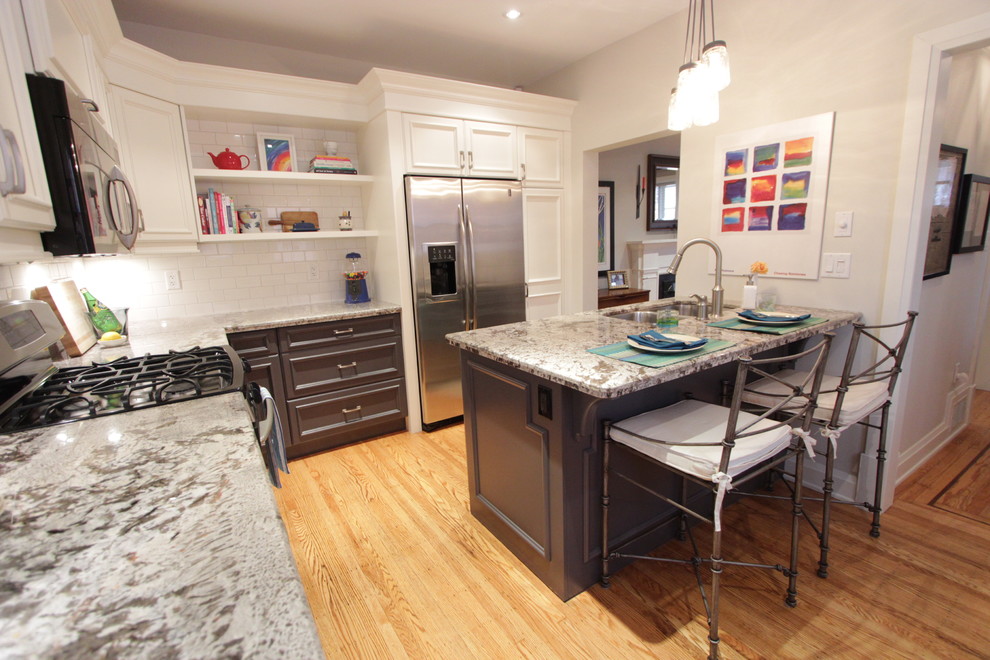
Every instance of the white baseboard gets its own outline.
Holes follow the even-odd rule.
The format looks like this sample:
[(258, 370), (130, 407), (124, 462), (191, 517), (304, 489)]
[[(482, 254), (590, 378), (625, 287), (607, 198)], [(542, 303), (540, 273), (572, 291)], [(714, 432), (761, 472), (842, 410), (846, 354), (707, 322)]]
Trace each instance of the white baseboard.
[(896, 483), (900, 483), (933, 456), (965, 428), (969, 424), (971, 402), (975, 387), (965, 381), (952, 390), (946, 397), (945, 413), (943, 419), (936, 427), (908, 449), (900, 453), (897, 469)]
[[(806, 487), (820, 493), (823, 489), (825, 462), (825, 456), (816, 456), (814, 461), (808, 460), (806, 455), (804, 467), (804, 477), (803, 482)], [(854, 500), (856, 493), (856, 478), (847, 472), (833, 470), (833, 496), (845, 500)]]

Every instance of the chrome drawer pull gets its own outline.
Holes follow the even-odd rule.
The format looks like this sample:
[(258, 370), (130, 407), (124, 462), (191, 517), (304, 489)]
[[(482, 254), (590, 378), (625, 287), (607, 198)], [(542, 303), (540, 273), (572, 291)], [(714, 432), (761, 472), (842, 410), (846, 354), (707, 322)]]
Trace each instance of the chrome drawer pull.
[(341, 370), (349, 368), (355, 368), (356, 370), (357, 364), (356, 360), (354, 362), (345, 365), (339, 364), (337, 365), (339, 370)]
[(351, 413), (360, 412), (361, 408), (360, 404), (354, 408), (350, 409), (342, 409), (342, 414), (346, 415)]
[(336, 335), (337, 336), (347, 334), (351, 334), (354, 332), (353, 328), (348, 328), (345, 330), (333, 330), (335, 336)]

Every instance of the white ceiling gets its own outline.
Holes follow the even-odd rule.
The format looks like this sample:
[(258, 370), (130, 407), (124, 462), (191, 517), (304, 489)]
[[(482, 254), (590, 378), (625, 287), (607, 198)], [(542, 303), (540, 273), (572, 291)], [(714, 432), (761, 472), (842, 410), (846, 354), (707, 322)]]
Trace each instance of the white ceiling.
[[(506, 87), (526, 86), (602, 48), (686, 8), (685, 0), (112, 0), (126, 37), (180, 59), (229, 66), (241, 60), (249, 68), (356, 83), (372, 66)], [(523, 13), (515, 22), (503, 17), (506, 10), (515, 7)], [(310, 63), (299, 51), (314, 54)]]

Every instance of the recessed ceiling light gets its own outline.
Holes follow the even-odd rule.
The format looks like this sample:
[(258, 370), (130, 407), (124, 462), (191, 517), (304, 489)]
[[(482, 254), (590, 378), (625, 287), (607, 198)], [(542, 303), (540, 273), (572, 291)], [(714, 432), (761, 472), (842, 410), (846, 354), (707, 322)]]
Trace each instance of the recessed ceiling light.
[(510, 9), (504, 14), (508, 19), (513, 20), (517, 19), (521, 16), (521, 12), (516, 9)]

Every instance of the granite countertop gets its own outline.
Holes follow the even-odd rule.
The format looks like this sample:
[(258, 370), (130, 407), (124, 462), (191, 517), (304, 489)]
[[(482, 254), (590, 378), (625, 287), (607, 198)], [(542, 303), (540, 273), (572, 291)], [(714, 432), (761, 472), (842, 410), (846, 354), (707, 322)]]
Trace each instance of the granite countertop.
[(323, 658), (322, 650), (242, 396), (234, 393), (0, 436), (0, 656), (7, 658), (153, 657), (158, 658)]
[[(779, 312), (806, 313), (827, 319), (825, 323), (781, 335), (712, 328), (694, 318), (681, 318), (676, 330), (670, 332), (729, 340), (737, 343), (727, 349), (659, 368), (641, 366), (589, 353), (588, 349), (624, 341), (628, 335), (643, 332), (652, 325), (615, 318), (610, 315), (626, 311), (657, 309), (658, 302), (643, 303), (449, 334), (447, 340), (455, 346), (598, 398), (614, 398), (733, 361), (739, 358), (838, 328), (857, 320), (860, 315), (854, 312), (786, 306), (778, 306)], [(728, 312), (722, 318), (734, 318), (734, 313)]]
[(327, 303), (292, 306), (253, 311), (175, 319), (128, 322), (128, 342), (122, 346), (104, 348), (98, 344), (82, 356), (58, 362), (67, 366), (109, 361), (124, 356), (164, 353), (172, 349), (186, 349), (195, 346), (214, 346), (227, 344), (226, 333), (259, 330), (288, 326), (400, 313), (400, 305), (376, 301), (358, 304)]
[[(0, 658), (144, 657), (167, 658), (265, 657), (323, 658), (322, 649), (242, 394), (232, 393), (0, 436)], [(226, 315), (129, 323), (127, 344), (112, 348), (94, 347), (83, 356), (57, 362), (61, 367), (176, 349), (227, 344), (226, 333), (398, 313), (401, 307), (389, 303), (339, 304), (297, 306)]]

